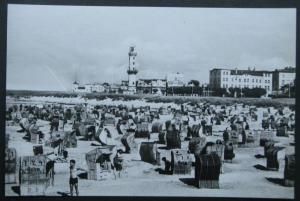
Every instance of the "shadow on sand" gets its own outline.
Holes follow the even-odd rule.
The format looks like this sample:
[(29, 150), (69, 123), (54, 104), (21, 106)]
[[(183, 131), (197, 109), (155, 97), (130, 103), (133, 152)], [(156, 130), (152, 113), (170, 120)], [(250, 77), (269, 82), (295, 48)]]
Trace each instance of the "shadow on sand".
[(158, 149), (167, 150), (171, 150), (166, 146), (160, 146), (162, 147), (158, 147)]
[(278, 185), (284, 186), (285, 187), (284, 183), (284, 179), (280, 178), (272, 178), (266, 177), (266, 178), (268, 181)]
[(256, 157), (255, 158), (259, 159), (264, 158), (266, 158), (264, 155), (258, 154), (254, 156)]
[(192, 186), (196, 188), (198, 188), (197, 185), (196, 180), (193, 178), (179, 178), (180, 181), (187, 185)]
[(65, 197), (70, 196), (70, 194), (66, 192), (62, 192), (58, 191), (57, 194), (62, 195), (60, 196)]
[(262, 165), (259, 164), (252, 166), (259, 170), (268, 171), (279, 171), (276, 169), (269, 169), (266, 167)]
[(11, 188), (13, 192), (19, 195), (20, 195), (20, 186), (12, 186)]

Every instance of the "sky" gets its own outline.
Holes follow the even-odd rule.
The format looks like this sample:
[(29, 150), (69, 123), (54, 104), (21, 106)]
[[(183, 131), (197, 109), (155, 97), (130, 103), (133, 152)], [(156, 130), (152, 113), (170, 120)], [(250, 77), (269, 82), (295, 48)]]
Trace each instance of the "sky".
[(44, 90), (70, 90), (75, 79), (81, 84), (95, 82), (121, 83), (121, 80), (127, 80), (128, 56), (129, 46), (134, 45), (138, 54), (136, 59), (138, 72), (137, 77), (142, 79), (155, 78), (165, 78), (168, 73), (183, 72), (186, 82), (192, 79), (199, 80), (201, 84), (209, 82), (209, 71), (213, 68), (233, 68), (246, 69), (253, 66), (258, 70), (272, 70), (289, 66), (295, 67), (296, 57), (296, 9), (249, 9), (227, 8), (172, 8), (142, 7), (60, 6), (8, 5), (7, 37), (7, 89)]

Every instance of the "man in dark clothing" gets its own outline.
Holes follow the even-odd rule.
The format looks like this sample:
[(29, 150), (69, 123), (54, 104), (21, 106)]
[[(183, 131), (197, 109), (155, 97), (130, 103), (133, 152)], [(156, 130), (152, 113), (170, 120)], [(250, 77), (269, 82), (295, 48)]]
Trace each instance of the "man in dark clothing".
[(223, 139), (225, 143), (229, 140), (229, 133), (227, 129), (227, 127), (223, 133)]
[(203, 134), (204, 134), (208, 133), (206, 131), (206, 121), (203, 117), (201, 121), (201, 125), (203, 128)]
[(122, 121), (123, 120), (119, 119), (117, 124), (116, 127), (119, 135), (122, 135), (123, 133), (120, 127), (122, 123)]
[(50, 126), (50, 133), (52, 133), (54, 131), (58, 131), (59, 123), (59, 115), (57, 114), (55, 114), (52, 119), (51, 123), (50, 124), (51, 128)]
[(94, 139), (95, 133), (95, 126), (89, 126), (87, 129), (88, 136), (88, 140), (90, 141)]
[(123, 152), (122, 150), (118, 150), (116, 155), (115, 156), (113, 160), (113, 165), (115, 169), (118, 173), (119, 179), (121, 176), (121, 172), (123, 168), (122, 165), (123, 167), (123, 160), (121, 156), (122, 151)]
[(249, 129), (249, 125), (246, 121), (245, 130), (249, 130), (250, 128)]
[(165, 158), (167, 157), (163, 157), (162, 160), (162, 162), (163, 160), (165, 164), (165, 168), (163, 173), (166, 174), (173, 174), (172, 166), (170, 161)]

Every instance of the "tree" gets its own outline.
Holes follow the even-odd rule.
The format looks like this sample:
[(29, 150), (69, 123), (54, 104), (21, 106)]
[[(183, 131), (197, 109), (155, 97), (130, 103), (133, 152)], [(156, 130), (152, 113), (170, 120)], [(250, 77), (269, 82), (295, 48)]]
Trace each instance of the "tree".
[(244, 88), (243, 91), (244, 96), (247, 97), (258, 98), (266, 94), (266, 89), (262, 88)]
[(242, 93), (241, 89), (236, 87), (235, 88), (231, 87), (228, 89), (230, 93), (229, 96), (231, 97), (235, 97), (236, 94), (236, 97), (241, 97), (241, 93)]
[(228, 96), (228, 94), (226, 88), (217, 88), (213, 89), (213, 96), (224, 96), (222, 95)]
[(296, 88), (295, 83), (295, 79), (294, 82), (289, 84), (285, 84), (285, 85), (281, 87), (282, 95), (282, 97), (295, 97)]
[(198, 80), (192, 80), (188, 83), (189, 85), (192, 84), (196, 87), (199, 87), (200, 83)]
[(202, 95), (203, 91), (203, 88), (201, 87), (193, 87), (193, 88), (188, 86), (185, 86), (181, 87), (173, 87), (167, 88), (167, 94), (173, 94), (173, 93), (177, 95), (188, 95), (195, 94)]

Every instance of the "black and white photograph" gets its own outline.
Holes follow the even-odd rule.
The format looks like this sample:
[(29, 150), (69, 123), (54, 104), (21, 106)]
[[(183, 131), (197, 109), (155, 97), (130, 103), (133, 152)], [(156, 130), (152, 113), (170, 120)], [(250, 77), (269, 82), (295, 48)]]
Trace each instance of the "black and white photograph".
[(296, 53), (296, 8), (245, 8), (106, 6), (8, 4), (7, 15), (6, 91), (5, 136), (5, 196), (74, 196), (142, 196), (209, 197), (295, 199), (295, 145)]

